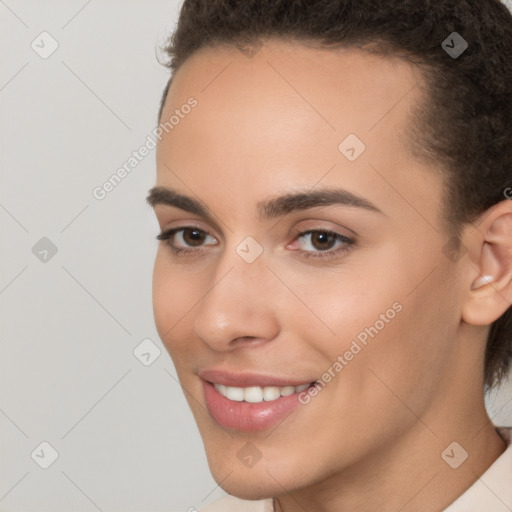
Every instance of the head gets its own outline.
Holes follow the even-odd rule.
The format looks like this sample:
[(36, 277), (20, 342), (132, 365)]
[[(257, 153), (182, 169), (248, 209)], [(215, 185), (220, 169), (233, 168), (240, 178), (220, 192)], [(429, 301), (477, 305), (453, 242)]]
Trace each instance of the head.
[[(484, 390), (500, 383), (509, 370), (512, 353), (512, 203), (506, 196), (512, 184), (512, 16), (498, 0), (466, 0), (443, 2), (325, 0), (313, 2), (269, 1), (185, 0), (177, 27), (166, 49), (172, 74), (161, 101), (159, 122), (178, 116), (157, 146), (157, 186), (148, 197), (163, 233), (154, 268), (153, 299), (157, 330), (170, 355), (201, 433), (212, 473), (229, 493), (253, 499), (322, 481), (347, 468), (360, 465), (418, 428), (418, 416), (441, 430), (449, 402), (456, 399), (463, 422), (482, 406)], [(244, 373), (278, 377), (283, 384), (317, 383), (301, 393), (300, 403), (270, 427), (257, 419), (250, 429), (217, 422), (207, 396), (217, 368), (233, 375)], [(245, 464), (246, 455), (257, 463)]]

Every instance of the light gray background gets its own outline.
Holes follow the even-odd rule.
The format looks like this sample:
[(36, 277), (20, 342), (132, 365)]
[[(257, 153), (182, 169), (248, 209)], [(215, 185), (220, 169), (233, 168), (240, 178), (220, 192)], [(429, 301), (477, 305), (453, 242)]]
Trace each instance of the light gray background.
[[(155, 47), (175, 24), (180, 3), (176, 0), (129, 1), (99, 0), (36, 1), (0, 0), (0, 113), (1, 167), (0, 216), (3, 253), (0, 278), (1, 343), (0, 372), (0, 426), (1, 432), (0, 511), (146, 511), (185, 511), (206, 505), (224, 494), (210, 476), (197, 429), (177, 381), (172, 364), (154, 328), (151, 300), (151, 280), (158, 225), (144, 199), (155, 178), (154, 149), (102, 202), (93, 197), (92, 190), (107, 180), (143, 143), (155, 127), (158, 103), (169, 72), (156, 62)], [(512, 425), (512, 383), (488, 399), (489, 412), (497, 424)], [(162, 352), (148, 367), (135, 357), (133, 350), (148, 337)], [(44, 263), (31, 250), (44, 236), (51, 240), (58, 252)], [(32, 40), (48, 50), (50, 41), (41, 42), (39, 34), (47, 30), (60, 47), (44, 60), (31, 47)], [(46, 470), (39, 466), (52, 455), (44, 440), (58, 452), (58, 458)]]

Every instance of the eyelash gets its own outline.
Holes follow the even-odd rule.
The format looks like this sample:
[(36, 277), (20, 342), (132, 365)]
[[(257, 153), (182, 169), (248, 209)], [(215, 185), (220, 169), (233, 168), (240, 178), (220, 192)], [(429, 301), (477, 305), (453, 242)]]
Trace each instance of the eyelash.
[[(335, 242), (341, 241), (347, 244), (337, 249), (331, 249), (323, 251), (313, 251), (295, 250), (307, 258), (328, 258), (341, 255), (346, 252), (356, 241), (339, 233), (326, 229), (313, 229), (298, 233), (296, 238), (298, 239), (306, 235), (316, 233), (328, 234), (334, 236)], [(164, 241), (174, 254), (184, 256), (192, 254), (197, 254), (205, 251), (201, 248), (194, 248), (196, 249), (177, 247), (171, 243), (175, 234), (181, 231), (190, 230), (196, 231), (207, 235), (212, 236), (208, 231), (192, 226), (186, 226), (169, 229), (157, 235), (156, 239)]]

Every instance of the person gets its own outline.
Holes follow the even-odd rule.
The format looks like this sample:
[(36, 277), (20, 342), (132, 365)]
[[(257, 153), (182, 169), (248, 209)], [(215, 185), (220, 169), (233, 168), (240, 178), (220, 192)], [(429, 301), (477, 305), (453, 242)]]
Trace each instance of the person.
[(484, 405), (485, 392), (506, 381), (512, 361), (512, 15), (499, 0), (358, 0), (184, 0), (176, 29), (164, 46), (171, 75), (160, 102), (156, 184), (146, 196), (161, 228), (153, 275), (153, 309), (158, 334), (169, 353), (203, 441), (211, 474), (228, 496), (205, 507), (203, 511), (429, 512), (508, 511), (512, 509), (512, 462), (511, 425), (494, 425)]

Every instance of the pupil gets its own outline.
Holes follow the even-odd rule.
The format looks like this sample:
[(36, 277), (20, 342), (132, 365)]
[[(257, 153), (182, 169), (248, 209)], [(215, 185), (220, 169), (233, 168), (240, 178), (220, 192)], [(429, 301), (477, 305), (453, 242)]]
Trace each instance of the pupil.
[[(190, 234), (194, 234), (191, 236), (192, 242), (201, 242), (202, 240), (202, 236), (199, 230), (189, 230), (186, 232), (190, 235)], [(187, 242), (188, 244), (188, 239)]]
[[(324, 243), (324, 247), (319, 247), (325, 249), (325, 242), (327, 242), (332, 235), (328, 233), (318, 233), (316, 236), (317, 240), (318, 238), (322, 238)], [(322, 245), (322, 241), (320, 241), (320, 245)]]

